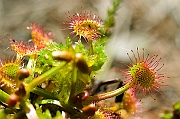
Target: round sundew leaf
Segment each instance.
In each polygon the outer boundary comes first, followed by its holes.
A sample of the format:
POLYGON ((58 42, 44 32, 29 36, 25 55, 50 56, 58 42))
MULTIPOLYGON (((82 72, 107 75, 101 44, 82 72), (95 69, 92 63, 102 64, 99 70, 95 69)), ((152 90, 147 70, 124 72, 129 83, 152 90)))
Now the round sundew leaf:
POLYGON ((5 91, 9 93, 12 93, 14 91, 17 81, 17 73, 20 68, 20 67, 19 63, 15 62, 10 62, 8 63, 9 62, 5 63, 0 67, 0 80, 1 78, 0 82, 1 88, 5 91))
POLYGON ((80 38, 82 37, 87 40, 95 40, 97 38, 101 37, 102 34, 98 31, 103 28, 102 27, 101 19, 100 19, 95 15, 92 14, 91 11, 83 11, 85 12, 76 13, 73 15, 69 14, 71 13, 66 14, 68 19, 68 21, 62 23, 68 26, 67 27, 62 29, 63 30, 68 30, 66 29, 74 30, 70 33, 73 34, 74 34, 80 37, 80 38))
MULTIPOLYGON (((148 93, 152 96, 151 97, 155 99, 153 96, 152 92, 153 90, 158 92, 161 93, 159 90, 159 87, 165 84, 164 83, 162 80, 168 79, 170 77, 166 77, 164 72, 164 74, 161 73, 161 74, 158 73, 160 69, 165 65, 163 64, 160 66, 159 66, 161 58, 158 59, 158 55, 154 55, 150 57, 149 54, 145 57, 144 54, 144 49, 142 49, 142 55, 141 57, 137 47, 137 55, 132 49, 131 51, 133 55, 134 59, 130 57, 131 56, 127 53, 128 56, 131 62, 130 65, 128 65, 124 63, 123 64, 129 68, 128 70, 120 70, 126 75, 124 75, 126 79, 128 80, 124 82, 131 82, 133 88, 139 90, 137 91, 142 91, 142 92, 145 97, 147 92, 148 93)), ((123 63, 121 61, 119 62, 123 63)))
POLYGON ((0 69, 7 77, 11 78, 15 78, 17 74, 17 72, 20 68, 18 64, 14 63, 6 63, 8 64, 4 64, 0 69))

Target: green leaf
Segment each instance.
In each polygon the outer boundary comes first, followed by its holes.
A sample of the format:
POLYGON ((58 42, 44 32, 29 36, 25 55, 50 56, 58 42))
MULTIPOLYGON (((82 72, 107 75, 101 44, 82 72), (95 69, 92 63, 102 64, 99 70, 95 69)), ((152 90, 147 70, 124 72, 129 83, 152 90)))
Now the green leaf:
POLYGON ((54 117, 52 117, 51 112, 47 109, 46 108, 45 112, 43 112, 41 106, 40 108, 38 104, 36 104, 36 112, 38 116, 39 119, 62 119, 62 116, 60 112, 58 111, 56 112, 56 116, 54 117))

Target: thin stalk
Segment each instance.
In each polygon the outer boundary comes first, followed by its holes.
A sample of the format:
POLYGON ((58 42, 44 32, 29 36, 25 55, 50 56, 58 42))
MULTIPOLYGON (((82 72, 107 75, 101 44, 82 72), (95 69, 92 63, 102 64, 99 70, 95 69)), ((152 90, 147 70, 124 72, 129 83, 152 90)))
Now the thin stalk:
POLYGON ((32 72, 34 72, 36 64, 36 60, 35 55, 31 55, 33 56, 30 56, 27 66, 26 66, 28 70, 29 70, 32 75, 33 75, 32 72))
POLYGON ((76 115, 80 116, 80 118, 84 116, 83 115, 82 111, 77 108, 73 107, 72 105, 68 104, 61 103, 63 109, 65 109, 65 111, 66 111, 71 115, 73 116, 76 115))
POLYGON ((0 101, 5 102, 3 103, 7 103, 8 98, 9 100, 10 95, 0 89, 0 101))
POLYGON ((63 66, 67 64, 67 62, 61 62, 59 66, 55 67, 52 68, 43 74, 36 78, 31 81, 26 87, 26 90, 28 94, 32 89, 33 91, 33 88, 37 86, 37 85, 42 83, 43 82, 47 79, 51 77, 53 75, 57 73, 63 66))
POLYGON ((105 31, 106 33, 106 35, 111 36, 112 32, 111 34, 110 29, 111 28, 113 27, 115 23, 115 19, 114 16, 116 15, 116 11, 117 11, 119 6, 121 2, 121 0, 114 0, 112 4, 112 7, 108 9, 108 14, 107 12, 108 15, 104 22, 104 25, 107 30, 105 31))
POLYGON ((73 70, 72 79, 71 92, 70 97, 73 97, 75 92, 76 85, 77 77, 77 68, 75 62, 73 64, 74 69, 73 67, 73 70))
POLYGON ((35 103, 38 104, 52 104, 62 107, 60 108, 64 108, 64 111, 71 113, 73 115, 77 114, 81 115, 82 113, 83 112, 79 112, 81 111, 76 108, 68 104, 64 104, 63 102, 59 102, 58 100, 48 99, 44 99, 46 100, 40 100, 35 103))
POLYGON ((36 101, 36 104, 52 104, 57 105, 61 107, 62 107, 61 103, 57 100, 51 99, 42 99, 44 100, 40 100, 36 101))
POLYGON ((57 100, 50 99, 46 99, 44 100, 40 100, 35 103, 38 104, 53 104, 61 107, 62 109, 63 107, 63 111, 65 111, 69 113, 71 115, 77 115, 81 117, 83 117, 83 113, 81 112, 82 111, 76 108, 71 105, 63 103, 64 102, 60 102, 57 100))
POLYGON ((92 40, 88 40, 89 50, 89 55, 92 55, 93 53, 93 49, 92 40))
POLYGON ((77 115, 83 117, 83 112, 82 114, 81 110, 78 109, 69 104, 66 104, 57 100, 50 99, 46 99, 44 100, 40 100, 35 103, 38 104, 53 104, 61 107, 62 109, 63 107, 63 111, 67 112, 71 115, 77 115))
POLYGON ((59 99, 51 93, 46 91, 46 90, 41 89, 41 88, 36 87, 30 92, 32 92, 38 95, 42 96, 46 98, 55 99, 59 99))
POLYGON ((117 96, 123 93, 131 87, 134 86, 131 84, 134 84, 130 82, 120 88, 117 89, 106 93, 100 94, 94 95, 96 96, 91 96, 86 100, 85 101, 85 102, 89 102, 96 101, 94 102, 104 100, 110 98, 115 97, 113 96, 117 96))

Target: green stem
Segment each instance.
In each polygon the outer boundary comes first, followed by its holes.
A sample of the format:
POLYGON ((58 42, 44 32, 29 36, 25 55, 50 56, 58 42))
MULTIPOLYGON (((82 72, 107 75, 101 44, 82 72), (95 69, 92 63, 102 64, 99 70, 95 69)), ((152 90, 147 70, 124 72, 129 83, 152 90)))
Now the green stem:
POLYGON ((74 69, 73 67, 73 70, 72 79, 71 92, 70 97, 73 97, 75 92, 76 85, 77 75, 77 70, 75 62, 73 64, 74 69))
POLYGON ((83 115, 82 111, 77 108, 73 107, 72 105, 68 104, 61 103, 63 109, 65 109, 65 111, 66 111, 71 115, 73 116, 76 115, 80 116, 80 118, 84 116, 83 115))
POLYGON ((29 71, 30 71, 30 72, 32 76, 35 69, 36 63, 36 59, 34 55, 31 55, 28 62, 27 66, 26 66, 29 71))
POLYGON ((88 40, 89 50, 89 55, 92 55, 93 53, 93 49, 92 40, 88 40))
POLYGON ((35 102, 38 104, 52 104, 57 105, 61 107, 62 107, 61 103, 57 100, 51 99, 45 99, 43 100, 39 100, 35 102))
POLYGON ((7 103, 7 101, 9 98, 10 97, 9 94, 8 94, 0 89, 0 101, 5 102, 3 103, 7 103))
POLYGON ((50 99, 46 99, 44 100, 40 100, 35 103, 39 105, 40 104, 52 104, 57 105, 64 109, 64 111, 65 111, 71 114, 72 115, 74 115, 79 114, 77 115, 83 117, 83 115, 81 111, 82 110, 80 110, 76 108, 71 105, 67 104, 62 103, 64 102, 60 102, 57 100, 50 99))
POLYGON ((46 90, 41 89, 41 88, 36 87, 30 92, 32 92, 38 95, 42 96, 46 98, 55 99, 59 99, 51 93, 46 91, 46 90))
POLYGON ((32 89, 33 91, 33 88, 37 86, 37 85, 42 83, 43 82, 47 79, 51 77, 53 75, 57 73, 63 66, 67 64, 66 62, 61 62, 61 64, 59 66, 51 68, 51 69, 38 77, 32 80, 26 87, 27 95, 32 89))
POLYGON ((98 94, 94 96, 90 96, 87 100, 84 101, 86 102, 99 101, 114 97, 115 96, 117 96, 123 93, 131 87, 133 86, 131 82, 129 83, 128 83, 120 88, 117 89, 110 92, 105 93, 101 94, 98 94))
POLYGON ((107 30, 106 33, 109 37, 111 34, 109 30, 110 28, 114 26, 115 22, 115 18, 114 17, 117 10, 121 1, 122 0, 114 0, 113 3, 113 7, 108 9, 108 15, 106 19, 105 18, 105 23, 104 24, 107 30))

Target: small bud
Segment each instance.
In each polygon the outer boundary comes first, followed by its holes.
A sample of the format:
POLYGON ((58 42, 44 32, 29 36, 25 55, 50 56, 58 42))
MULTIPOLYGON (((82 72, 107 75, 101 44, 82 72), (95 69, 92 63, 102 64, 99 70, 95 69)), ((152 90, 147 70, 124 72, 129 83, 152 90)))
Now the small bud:
POLYGON ((24 84, 21 84, 18 89, 19 90, 16 90, 15 94, 19 96, 19 99, 22 99, 26 94, 26 92, 24 84))
POLYGON ((9 107, 13 107, 18 103, 19 99, 17 95, 13 94, 11 94, 9 99, 8 99, 7 103, 9 107))
POLYGON ((45 54, 44 57, 46 60, 49 60, 49 58, 48 54, 45 54))
POLYGON ((83 95, 81 99, 81 100, 85 100, 89 97, 89 93, 87 91, 83 91, 83 95))
POLYGON ((83 92, 78 94, 78 95, 75 96, 75 99, 79 101, 82 101, 88 98, 89 97, 89 93, 87 91, 83 91, 83 92))
POLYGON ((94 103, 91 104, 83 108, 82 109, 83 113, 87 115, 87 116, 91 116, 95 114, 96 108, 94 103))
POLYGON ((68 62, 72 60, 72 56, 69 52, 63 51, 53 51, 52 54, 53 59, 57 60, 68 61, 68 62))
POLYGON ((75 60, 76 64, 76 65, 81 72, 84 73, 88 74, 89 72, 89 68, 86 61, 85 60, 82 54, 81 53, 77 53, 75 57, 77 58, 75 60))
POLYGON ((28 77, 29 77, 30 74, 28 70, 24 68, 20 69, 17 71, 17 76, 19 80, 22 80, 28 77))

